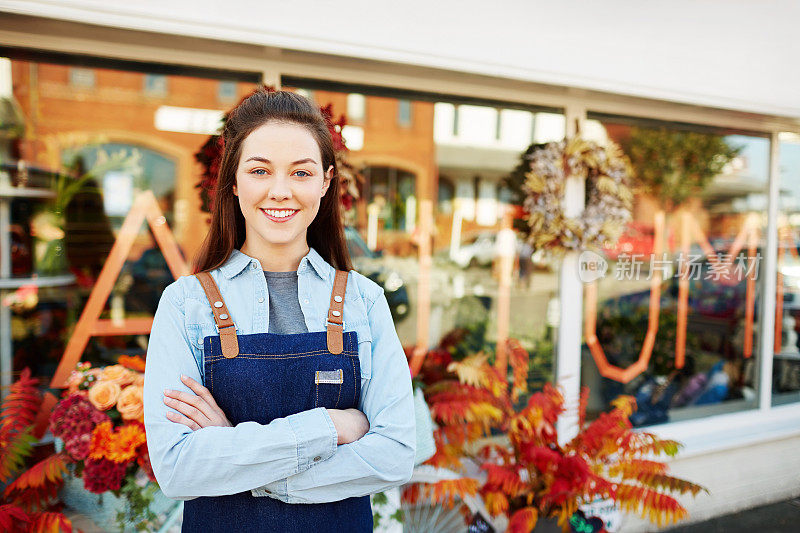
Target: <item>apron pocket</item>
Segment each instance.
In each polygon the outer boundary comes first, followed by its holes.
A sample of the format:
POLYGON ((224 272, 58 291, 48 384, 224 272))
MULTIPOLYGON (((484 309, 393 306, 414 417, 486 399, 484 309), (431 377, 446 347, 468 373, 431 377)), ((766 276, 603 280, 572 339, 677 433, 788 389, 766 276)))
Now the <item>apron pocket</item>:
POLYGON ((334 370, 317 370, 315 373, 315 407, 324 407, 333 409, 338 408, 341 397, 344 380, 344 374, 342 369, 336 369, 334 370))

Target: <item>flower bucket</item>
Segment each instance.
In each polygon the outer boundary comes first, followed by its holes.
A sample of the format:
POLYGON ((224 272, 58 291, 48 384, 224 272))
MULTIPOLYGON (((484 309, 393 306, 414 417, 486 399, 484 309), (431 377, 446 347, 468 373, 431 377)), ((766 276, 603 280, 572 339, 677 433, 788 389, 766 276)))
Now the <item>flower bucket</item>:
MULTIPOLYGON (((84 488, 82 479, 71 475, 65 475, 64 484, 59 494, 61 500, 69 508, 87 517, 101 529, 106 531, 136 531, 135 525, 129 522, 125 522, 125 529, 121 530, 117 520, 117 513, 125 511, 127 503, 124 498, 120 498, 109 492, 101 494, 97 494, 90 492, 84 488)), ((163 523, 171 510, 180 503, 163 495, 162 491, 156 490, 150 508, 159 518, 159 522, 163 523)))
MULTIPOLYGON (((68 466, 68 472, 64 476, 64 483, 59 493, 59 499, 69 508, 87 517, 100 528, 106 531, 120 531, 120 527, 117 521, 117 513, 126 511, 127 501, 109 492, 101 494, 93 493, 85 489, 83 479, 73 475, 73 466, 68 466)), ((156 489, 149 507, 152 512, 156 514, 159 523, 165 523, 169 515, 181 502, 166 497, 160 490, 156 489)), ((55 437, 54 442, 56 452, 64 451, 64 441, 55 437)), ((136 531, 135 525, 126 521, 124 531, 136 531)), ((156 485, 145 478, 147 482, 146 487, 150 487, 156 485)))

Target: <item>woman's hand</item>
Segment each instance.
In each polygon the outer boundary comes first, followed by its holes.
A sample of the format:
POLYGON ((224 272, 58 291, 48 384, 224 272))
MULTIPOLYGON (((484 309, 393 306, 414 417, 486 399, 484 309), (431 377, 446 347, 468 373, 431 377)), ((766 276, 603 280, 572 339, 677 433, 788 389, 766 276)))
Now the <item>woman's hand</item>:
POLYGON ((338 435, 338 440, 337 444, 345 444, 356 441, 365 435, 369 431, 370 425, 368 419, 360 410, 353 408, 349 408, 344 410, 336 409, 326 409, 333 422, 338 435))
POLYGON ((210 392, 206 388, 187 376, 181 375, 181 381, 191 389, 195 394, 165 389, 164 403, 182 414, 169 411, 165 415, 170 421, 186 425, 194 431, 203 427, 216 426, 228 427, 232 426, 223 411, 219 408, 210 392))

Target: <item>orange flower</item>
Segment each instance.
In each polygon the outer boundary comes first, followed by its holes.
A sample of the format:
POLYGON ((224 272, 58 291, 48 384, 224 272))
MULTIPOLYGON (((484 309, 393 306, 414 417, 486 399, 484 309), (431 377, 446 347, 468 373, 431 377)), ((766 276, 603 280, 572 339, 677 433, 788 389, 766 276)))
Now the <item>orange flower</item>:
POLYGON ((121 365, 131 370, 138 372, 145 372, 145 363, 144 359, 140 356, 129 356, 123 355, 119 357, 118 362, 121 365))
POLYGON ((112 365, 104 368, 100 377, 101 381, 109 381, 118 383, 121 387, 130 384, 134 378, 133 372, 121 365, 112 365))
POLYGON ((124 420, 143 420, 143 387, 136 385, 129 385, 123 389, 117 401, 117 409, 124 420))
POLYGON ((111 381, 100 381, 91 386, 88 393, 88 398, 94 407, 102 411, 108 410, 115 405, 122 389, 118 383, 111 381))
POLYGON ((136 458, 138 448, 146 442, 146 437, 142 424, 127 424, 114 431, 110 422, 104 422, 95 427, 92 434, 89 457, 96 460, 105 459, 118 463, 126 463, 136 458))

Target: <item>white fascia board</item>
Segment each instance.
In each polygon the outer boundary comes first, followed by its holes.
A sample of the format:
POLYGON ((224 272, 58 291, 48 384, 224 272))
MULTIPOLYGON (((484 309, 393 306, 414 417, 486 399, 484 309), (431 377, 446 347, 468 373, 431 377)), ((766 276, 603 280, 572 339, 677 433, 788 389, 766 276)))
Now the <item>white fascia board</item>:
POLYGON ((629 0, 608 0, 590 3, 567 0, 559 2, 505 0, 488 6, 482 1, 449 0, 433 3, 411 0, 400 3, 341 0, 334 5, 326 2, 274 2, 187 0, 125 2, 104 0, 0 0, 0 11, 114 27, 196 37, 398 63, 626 95, 788 117, 800 117, 800 74, 792 66, 797 31, 789 31, 800 16, 800 4, 787 0, 775 0, 768 11, 759 3, 732 0, 723 4, 710 0, 676 0, 666 3, 645 3, 629 0))

